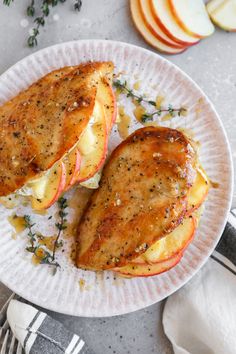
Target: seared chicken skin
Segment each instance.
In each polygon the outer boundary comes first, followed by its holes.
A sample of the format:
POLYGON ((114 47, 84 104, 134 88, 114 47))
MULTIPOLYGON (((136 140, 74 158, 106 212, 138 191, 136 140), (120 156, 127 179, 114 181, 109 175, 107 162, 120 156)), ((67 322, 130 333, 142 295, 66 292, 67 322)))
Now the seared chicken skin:
POLYGON ((103 270, 123 266, 143 253, 155 242, 173 230, 182 221, 187 209, 187 194, 194 181, 195 175, 196 154, 190 141, 182 132, 172 129, 161 127, 147 127, 138 130, 131 135, 116 148, 111 155, 104 169, 99 189, 94 192, 81 219, 78 229, 77 267, 94 270, 103 270))

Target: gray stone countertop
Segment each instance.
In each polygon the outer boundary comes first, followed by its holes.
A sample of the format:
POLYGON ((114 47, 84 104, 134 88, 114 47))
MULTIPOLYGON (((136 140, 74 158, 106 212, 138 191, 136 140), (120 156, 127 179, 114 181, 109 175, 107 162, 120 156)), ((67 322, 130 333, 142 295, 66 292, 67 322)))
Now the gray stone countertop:
MULTIPOLYGON (((55 8, 48 19, 47 24, 40 35, 38 47, 34 49, 29 49, 26 44, 26 39, 32 26, 32 22, 25 14, 25 9, 30 1, 24 0, 16 0, 9 8, 0 3, 0 73, 4 72, 10 66, 34 51, 58 43, 71 40, 86 39, 111 39, 135 44, 153 50, 143 40, 136 31, 131 21, 128 0, 84 0, 81 12, 76 15, 73 11, 73 1, 69 0, 65 3, 55 8)), ((189 49, 180 55, 166 57, 195 80, 213 102, 220 116, 229 138, 234 164, 236 163, 236 111, 235 107, 236 87, 236 34, 217 30, 214 35, 189 49)), ((129 353, 134 354, 138 353, 145 354, 153 353, 164 354, 172 353, 171 345, 164 335, 161 323, 161 318, 164 301, 146 309, 122 316, 110 318, 79 318, 52 313, 53 317, 64 323, 68 328, 82 336, 97 354, 108 354, 112 353, 123 354, 129 353)), ((0 284, 0 307, 11 292, 0 284)), ((236 207, 236 195, 234 191, 233 204, 236 207)))

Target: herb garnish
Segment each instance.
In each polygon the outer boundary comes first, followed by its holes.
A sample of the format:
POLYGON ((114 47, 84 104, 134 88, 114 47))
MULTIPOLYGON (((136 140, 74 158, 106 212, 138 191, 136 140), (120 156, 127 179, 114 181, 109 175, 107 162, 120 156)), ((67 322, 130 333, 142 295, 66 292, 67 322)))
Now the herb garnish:
MULTIPOLYGON (((41 4, 40 8, 41 12, 40 16, 36 17, 34 21, 36 25, 32 30, 32 36, 31 34, 27 41, 29 47, 32 47, 37 46, 37 38, 39 34, 40 27, 43 27, 45 24, 46 17, 48 17, 50 13, 50 8, 56 6, 60 3, 63 3, 67 0, 41 0, 41 4)), ((34 17, 36 12, 35 5, 35 0, 31 0, 30 5, 27 7, 26 12, 27 16, 32 17, 34 17)), ((75 0, 74 6, 74 10, 76 11, 80 11, 81 9, 82 4, 82 0, 75 0)), ((4 4, 8 6, 15 0, 3 0, 3 4, 4 4)))
POLYGON ((24 217, 25 223, 25 225, 28 230, 29 246, 26 247, 26 250, 31 253, 38 259, 40 264, 47 264, 56 267, 60 267, 59 263, 55 262, 54 259, 53 254, 41 247, 41 246, 38 242, 39 237, 33 230, 34 223, 32 223, 31 218, 29 215, 25 215, 24 217))
POLYGON ((59 243, 59 237, 60 239, 61 232, 67 228, 66 221, 67 223, 66 217, 68 214, 65 210, 68 206, 66 198, 62 197, 60 198, 59 198, 57 202, 59 207, 59 213, 60 221, 54 225, 57 227, 58 231, 58 232, 54 245, 52 258, 54 261, 55 257, 56 250, 59 246, 60 248, 63 244, 61 240, 59 243))
POLYGON ((177 115, 180 116, 186 114, 187 110, 187 109, 183 107, 178 108, 174 108, 170 105, 169 104, 167 108, 157 107, 157 105, 156 101, 147 99, 144 96, 135 94, 133 90, 129 88, 127 81, 121 82, 119 79, 112 82, 115 88, 126 95, 126 97, 130 97, 142 106, 141 104, 144 103, 148 104, 151 106, 156 108, 156 110, 152 112, 148 113, 148 112, 143 114, 141 118, 142 123, 143 122, 152 121, 155 115, 160 116, 163 112, 167 112, 168 113, 173 117, 177 115))

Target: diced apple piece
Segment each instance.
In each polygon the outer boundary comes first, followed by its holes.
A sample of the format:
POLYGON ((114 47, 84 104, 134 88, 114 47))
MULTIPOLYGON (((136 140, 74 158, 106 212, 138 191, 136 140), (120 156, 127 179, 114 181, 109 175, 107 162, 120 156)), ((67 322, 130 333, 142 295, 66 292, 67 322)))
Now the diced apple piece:
POLYGON ((80 171, 77 177, 77 182, 80 183, 85 181, 93 177, 102 166, 105 161, 107 151, 108 141, 108 135, 106 118, 104 108, 102 104, 97 100, 97 107, 94 111, 93 116, 94 121, 91 127, 93 137, 92 139, 92 143, 82 138, 78 144, 78 148, 80 152, 82 157, 80 171))
POLYGON ((66 168, 66 180, 65 191, 72 187, 75 183, 76 183, 78 174, 79 174, 81 162, 81 155, 78 149, 77 144, 65 157, 63 160, 64 163, 66 168))
POLYGON ((178 226, 175 230, 150 246, 148 250, 136 259, 131 262, 132 263, 141 264, 145 263, 150 264, 162 262, 173 257, 183 251, 189 244, 192 240, 194 235, 197 223, 194 217, 188 217, 183 220, 183 223, 178 226))
POLYGON ((99 101, 104 107, 107 121, 108 130, 108 134, 109 134, 115 122, 117 114, 117 106, 116 99, 115 95, 111 86, 106 78, 104 78, 99 84, 96 97, 99 101))
POLYGON ((229 31, 236 31, 236 0, 223 0, 222 3, 213 10, 212 11, 213 6, 209 4, 211 4, 211 2, 207 5, 207 9, 210 16, 213 22, 218 26, 224 30, 229 31))
POLYGON ((167 271, 174 267, 174 266, 178 264, 182 257, 182 253, 178 253, 180 254, 176 255, 172 258, 162 262, 153 264, 129 264, 123 267, 113 269, 113 271, 117 272, 125 276, 132 277, 144 277, 153 276, 167 271))
POLYGON ((183 48, 183 46, 182 46, 175 41, 171 40, 162 30, 155 20, 152 13, 150 5, 150 2, 146 0, 139 0, 140 6, 140 7, 144 21, 146 25, 155 37, 164 44, 165 44, 173 48, 183 48))
MULTIPOLYGON (((65 187, 66 181, 66 169, 64 164, 62 161, 58 161, 60 162, 55 163, 53 167, 49 170, 46 176, 47 177, 47 181, 43 197, 39 199, 38 197, 38 199, 34 197, 31 198, 31 204, 33 209, 37 210, 41 210, 49 208, 59 197, 63 191, 65 187)), ((41 183, 40 179, 38 183, 41 183)))
POLYGON ((173 48, 165 44, 155 37, 146 25, 140 8, 139 0, 130 0, 130 6, 132 18, 137 29, 146 41, 148 43, 155 48, 161 52, 168 54, 177 54, 182 52, 186 49, 184 48, 173 48))
POLYGON ((169 2, 170 8, 173 15, 180 27, 190 35, 199 38, 204 38, 210 36, 214 31, 214 26, 210 20, 203 0, 168 0, 169 2))
POLYGON ((199 38, 190 35, 180 27, 173 15, 170 9, 169 5, 168 0, 148 0, 150 3, 151 8, 153 16, 155 20, 160 27, 166 34, 169 38, 173 40, 182 45, 189 46, 195 44, 199 41, 199 38))
POLYGON ((188 214, 190 214, 195 210, 199 208, 206 198, 208 194, 210 186, 210 182, 207 176, 201 167, 197 171, 196 178, 193 185, 190 189, 188 197, 188 214))

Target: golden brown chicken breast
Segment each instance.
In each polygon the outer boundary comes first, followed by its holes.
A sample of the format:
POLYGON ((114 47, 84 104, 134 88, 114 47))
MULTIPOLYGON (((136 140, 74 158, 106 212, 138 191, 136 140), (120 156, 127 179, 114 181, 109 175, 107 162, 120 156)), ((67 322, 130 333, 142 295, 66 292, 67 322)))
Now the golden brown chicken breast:
POLYGON ((173 129, 161 127, 146 127, 136 131, 118 146, 112 153, 108 162, 105 166, 99 189, 95 191, 90 200, 78 227, 77 266, 86 269, 100 270, 123 266, 132 259, 136 258, 155 242, 175 228, 182 220, 186 212, 187 200, 187 194, 195 178, 195 172, 196 154, 188 138, 181 132, 173 129))
POLYGON ((0 108, 0 196, 5 196, 15 191, 23 186, 27 181, 41 172, 46 171, 72 147, 75 145, 88 123, 93 111, 94 107, 98 83, 101 77, 106 78, 110 82, 113 71, 113 64, 109 62, 86 63, 75 67, 69 67, 57 70, 47 75, 32 85, 26 90, 4 104, 0 108))

